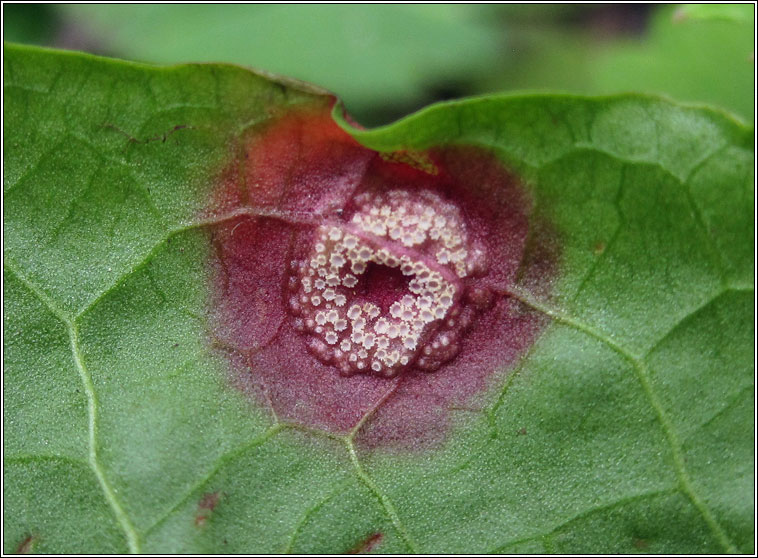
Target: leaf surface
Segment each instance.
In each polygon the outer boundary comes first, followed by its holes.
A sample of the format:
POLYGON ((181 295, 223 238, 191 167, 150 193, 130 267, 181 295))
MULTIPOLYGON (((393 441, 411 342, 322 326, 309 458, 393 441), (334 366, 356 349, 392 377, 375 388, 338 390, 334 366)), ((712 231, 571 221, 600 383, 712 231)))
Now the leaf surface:
POLYGON ((501 32, 491 23, 492 15, 480 6, 452 5, 345 5, 211 5, 159 6, 98 5, 60 6, 59 12, 73 25, 86 25, 83 32, 106 53, 133 59, 166 64, 191 61, 234 62, 316 83, 339 94, 352 110, 371 119, 371 107, 385 107, 389 102, 415 106, 428 95, 427 89, 459 82, 486 71, 497 59, 501 32))
POLYGON ((360 447, 354 437, 278 421, 263 404, 229 382, 229 360, 209 341, 208 304, 213 230, 224 216, 206 214, 216 179, 236 153, 239 138, 275 117, 308 106, 330 106, 330 98, 223 64, 158 68, 82 55, 7 45, 5 49, 4 446, 5 552, 29 547, 36 552, 425 552, 702 553, 750 552, 753 547, 753 133, 725 115, 637 94, 597 99, 554 95, 490 97, 436 105, 391 126, 369 131, 349 130, 363 145, 382 151, 421 150, 440 145, 477 146, 491 151, 525 181, 532 200, 531 224, 548 223, 560 249, 548 287, 531 259, 543 249, 538 233, 528 239, 520 279, 510 295, 547 320, 539 338, 473 406, 447 409, 453 429, 440 446, 420 451, 360 447))

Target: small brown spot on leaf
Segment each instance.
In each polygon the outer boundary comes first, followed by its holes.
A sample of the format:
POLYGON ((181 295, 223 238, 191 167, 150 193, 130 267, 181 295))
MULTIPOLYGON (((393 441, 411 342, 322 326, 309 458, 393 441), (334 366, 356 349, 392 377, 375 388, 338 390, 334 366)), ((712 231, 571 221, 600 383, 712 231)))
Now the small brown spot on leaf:
POLYGON ((527 431, 526 428, 522 427, 517 431, 517 435, 522 436, 523 436, 527 435, 527 431))
POLYGON ((220 492, 214 492, 212 493, 205 493, 199 501, 195 518, 195 525, 198 527, 202 527, 210 516, 217 505, 221 497, 220 492))
POLYGON ((593 251, 595 255, 599 255, 603 253, 604 252, 606 248, 606 244, 602 242, 598 242, 593 246, 593 251))
POLYGON ((216 506, 220 500, 220 496, 219 492, 205 493, 198 504, 198 509, 206 509, 212 511, 216 506))
POLYGON ((383 533, 377 532, 362 541, 354 547, 347 552, 347 554, 361 554, 369 552, 379 544, 383 537, 383 533))
POLYGON ((633 541, 633 545, 638 549, 646 549, 649 545, 648 541, 644 539, 638 538, 637 538, 633 541))
POLYGON ((29 535, 21 541, 16 549, 15 554, 29 554, 32 550, 32 548, 39 538, 33 535, 29 535))

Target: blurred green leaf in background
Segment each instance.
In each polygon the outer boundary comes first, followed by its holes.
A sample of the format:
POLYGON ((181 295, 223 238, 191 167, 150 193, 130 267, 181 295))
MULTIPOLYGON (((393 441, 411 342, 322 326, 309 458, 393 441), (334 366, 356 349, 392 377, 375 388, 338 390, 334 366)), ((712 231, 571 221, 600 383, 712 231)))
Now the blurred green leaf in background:
POLYGON ((754 6, 750 4, 651 5, 647 4, 581 5, 151 5, 16 5, 5 5, 4 29, 8 40, 68 48, 153 63, 232 62, 304 80, 329 89, 342 98, 351 114, 365 126, 386 123, 435 101, 470 95, 527 89, 602 94, 631 91, 664 94, 680 101, 714 104, 750 121, 754 112, 754 6))
MULTIPOLYGON (((620 44, 601 55, 596 69, 598 92, 606 93, 635 90, 667 94, 681 101, 702 102, 717 105, 732 111, 746 119, 752 120, 754 109, 754 44, 753 5, 740 6, 750 11, 749 18, 726 19, 721 16, 729 13, 727 5, 714 6, 700 5, 689 9, 689 5, 678 8, 670 7, 660 10, 652 21, 645 40, 640 44, 628 42, 620 44), (708 7, 714 7, 713 11, 707 12, 708 7)), ((743 9, 732 13, 744 13, 743 9)))
MULTIPOLYGON (((460 5, 75 5, 54 7, 65 31, 62 46, 82 47, 93 52, 154 63, 202 62, 233 62, 311 82, 339 94, 359 119, 376 120, 372 113, 389 105, 407 107, 406 112, 436 99, 430 88, 447 87, 447 82, 466 82, 488 72, 496 64, 504 30, 489 23, 483 6, 460 5)), ((398 116, 396 109, 388 118, 398 116)))
POLYGON ((622 13, 613 17, 600 13, 576 23, 576 13, 561 13, 549 21, 529 17, 529 13, 512 7, 510 17, 512 29, 509 39, 514 48, 510 64, 499 73, 490 74, 479 86, 482 90, 559 90, 583 94, 608 94, 633 91, 667 95, 679 101, 712 104, 733 112, 744 119, 752 120, 754 112, 754 9, 752 5, 668 5, 655 7, 640 33, 630 35, 628 31, 636 25, 632 13, 622 13))

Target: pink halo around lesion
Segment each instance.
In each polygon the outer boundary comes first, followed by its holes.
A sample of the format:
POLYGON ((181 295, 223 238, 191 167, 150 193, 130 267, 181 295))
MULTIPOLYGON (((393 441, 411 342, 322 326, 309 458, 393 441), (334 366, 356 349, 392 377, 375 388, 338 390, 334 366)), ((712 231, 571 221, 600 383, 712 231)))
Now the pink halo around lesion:
MULTIPOLYGON (((421 449, 435 446, 446 438, 451 409, 478 409, 487 402, 481 399, 502 381, 503 371, 510 369, 536 339, 546 319, 507 295, 520 275, 529 233, 531 204, 524 188, 493 154, 473 147, 447 147, 412 156, 385 156, 361 146, 333 122, 328 105, 294 112, 250 130, 226 170, 222 174, 206 216, 231 216, 212 226, 212 281, 208 315, 214 342, 228 353, 233 383, 270 409, 277 419, 344 436, 360 425, 355 441, 367 448, 421 449), (288 265, 306 250, 316 227, 327 222, 339 223, 349 215, 352 197, 362 191, 430 189, 459 206, 470 236, 487 249, 488 268, 482 275, 467 279, 466 287, 486 290, 493 295, 462 338, 459 355, 431 373, 410 369, 390 379, 365 374, 341 375, 335 367, 318 361, 307 349, 303 333, 296 330, 287 309, 288 265)), ((540 262, 546 282, 553 262, 540 262)))

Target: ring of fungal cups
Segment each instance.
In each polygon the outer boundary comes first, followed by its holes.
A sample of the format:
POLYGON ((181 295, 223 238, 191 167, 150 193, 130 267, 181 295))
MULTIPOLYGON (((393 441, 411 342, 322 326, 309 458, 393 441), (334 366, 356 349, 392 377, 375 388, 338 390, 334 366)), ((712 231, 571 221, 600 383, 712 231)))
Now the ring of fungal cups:
POLYGON ((292 261, 289 282, 289 309, 296 329, 307 334, 307 345, 311 353, 324 363, 333 365, 344 375, 360 373, 391 377, 410 367, 432 372, 456 356, 461 338, 477 310, 476 302, 484 293, 465 293, 464 279, 482 273, 486 267, 485 251, 470 240, 459 209, 429 190, 411 193, 404 190, 391 190, 383 193, 362 193, 355 198, 356 210, 349 222, 321 226, 316 230, 309 255, 303 261, 292 261), (401 296, 383 308, 367 299, 359 286, 369 264, 399 269, 407 283, 401 296))

